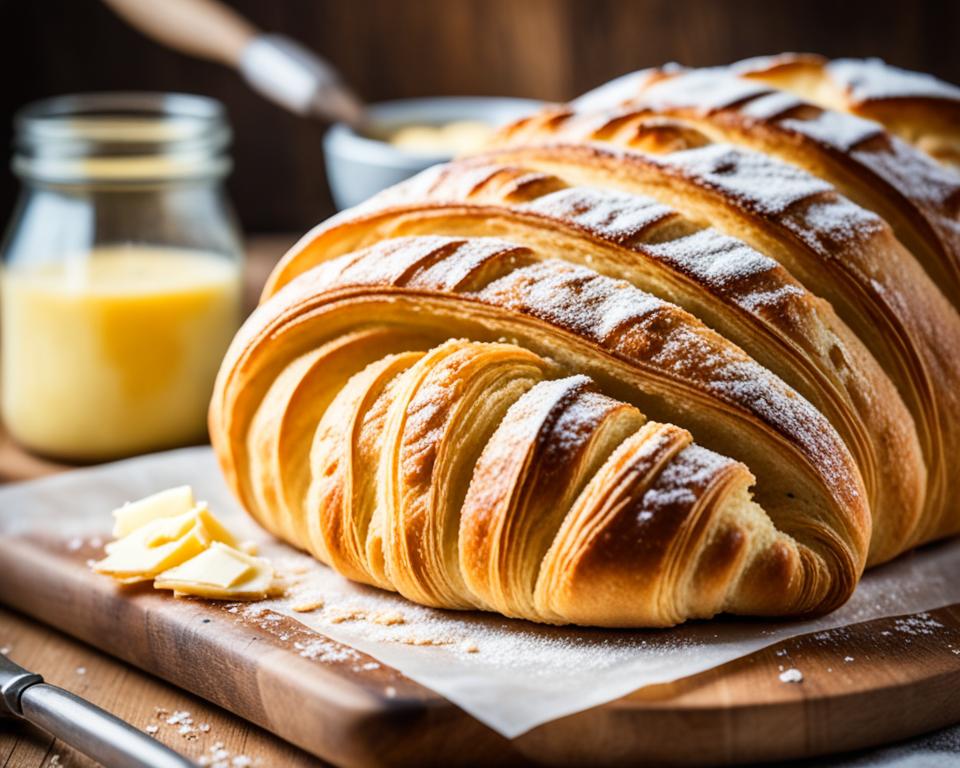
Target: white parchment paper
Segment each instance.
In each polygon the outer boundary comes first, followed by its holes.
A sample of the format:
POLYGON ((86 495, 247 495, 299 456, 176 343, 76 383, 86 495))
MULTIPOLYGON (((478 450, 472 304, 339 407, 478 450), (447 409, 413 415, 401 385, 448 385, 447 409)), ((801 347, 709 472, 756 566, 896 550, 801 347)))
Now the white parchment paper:
MULTIPOLYGON (((440 611, 418 607, 395 595, 350 583, 315 561, 267 538, 241 511, 224 485, 209 448, 192 448, 144 457, 0 489, 0 535, 11 536, 38 530, 71 539, 105 535, 111 525, 110 511, 119 504, 174 485, 189 483, 227 523, 260 542, 264 553, 297 582, 289 595, 283 599, 233 607, 234 611, 269 626, 277 613, 288 615, 329 638, 363 652, 441 694, 506 737, 514 737, 544 722, 621 697, 641 687, 693 675, 796 635, 821 632, 876 618, 921 612, 960 602, 960 540, 931 546, 868 573, 850 601, 838 611, 816 620, 785 623, 727 620, 694 623, 670 630, 624 632, 545 627, 483 614, 440 611), (323 606, 306 614, 292 609, 322 600, 323 606)), ((294 644, 294 650, 321 663, 362 657, 322 638, 294 644)), ((897 632, 935 633, 938 625, 933 618, 920 616, 896 622, 897 632)), ((853 657, 839 663, 857 663, 853 657)))

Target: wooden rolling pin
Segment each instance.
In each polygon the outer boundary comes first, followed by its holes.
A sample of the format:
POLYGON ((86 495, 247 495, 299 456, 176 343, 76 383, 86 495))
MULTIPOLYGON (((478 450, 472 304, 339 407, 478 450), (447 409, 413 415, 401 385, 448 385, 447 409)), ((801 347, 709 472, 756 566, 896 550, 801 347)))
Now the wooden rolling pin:
POLYGON ((252 87, 268 98, 298 114, 343 121, 355 125, 363 121, 363 103, 345 86, 334 68, 313 52, 286 36, 264 33, 230 8, 215 0, 103 0, 120 16, 147 36, 168 47, 190 55, 219 62, 238 70, 252 87))

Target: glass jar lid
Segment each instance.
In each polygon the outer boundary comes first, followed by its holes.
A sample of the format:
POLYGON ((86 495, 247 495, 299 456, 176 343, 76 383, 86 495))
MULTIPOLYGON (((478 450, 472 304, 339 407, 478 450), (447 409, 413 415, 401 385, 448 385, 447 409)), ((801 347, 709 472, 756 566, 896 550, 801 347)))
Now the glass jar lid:
POLYGON ((230 170, 230 161, 226 151, 232 137, 224 108, 218 101, 197 95, 154 93, 97 93, 62 96, 36 102, 25 107, 15 117, 13 171, 25 179, 65 184, 78 183, 126 184, 221 176, 230 170))

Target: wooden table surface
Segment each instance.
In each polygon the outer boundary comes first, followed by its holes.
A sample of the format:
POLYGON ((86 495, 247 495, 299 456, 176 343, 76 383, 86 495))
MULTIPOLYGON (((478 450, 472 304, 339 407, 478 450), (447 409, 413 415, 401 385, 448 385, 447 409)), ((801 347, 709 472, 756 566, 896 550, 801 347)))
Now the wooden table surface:
MULTIPOLYGON (((140 728, 157 727, 156 737, 196 761, 204 757, 211 766, 226 757, 226 764, 244 765, 249 757, 251 765, 297 768, 324 765, 318 760, 240 718, 35 621, 0 607, 0 650, 8 649, 12 660, 43 675, 46 680, 81 695, 140 728), (192 741, 180 735, 178 726, 165 723, 176 712, 189 712, 196 725, 209 724, 209 730, 192 741), (213 747, 219 744, 227 752, 217 755, 213 747)), ((41 731, 16 722, 0 721, 0 768, 45 768, 55 766, 90 768, 95 764, 41 731)), ((247 277, 247 305, 251 308, 274 261, 296 240, 292 234, 250 237, 248 244, 247 277)), ((0 429, 0 483, 53 474, 69 467, 25 453, 0 429)))
MULTIPOLYGON (((4 608, 0 608, 0 648, 9 649, 9 656, 24 667, 41 673, 47 681, 82 696, 143 730, 156 726, 156 738, 197 762, 205 756, 211 765, 226 757, 226 765, 245 765, 248 757, 251 765, 302 768, 321 766, 321 762, 261 729, 219 708, 62 634, 4 608), (170 725, 166 721, 178 712, 188 712, 197 731, 184 736, 179 733, 179 725, 170 725)), ((92 768, 96 764, 40 730, 12 721, 0 721, 0 765, 4 768, 35 768, 53 766, 92 768)))

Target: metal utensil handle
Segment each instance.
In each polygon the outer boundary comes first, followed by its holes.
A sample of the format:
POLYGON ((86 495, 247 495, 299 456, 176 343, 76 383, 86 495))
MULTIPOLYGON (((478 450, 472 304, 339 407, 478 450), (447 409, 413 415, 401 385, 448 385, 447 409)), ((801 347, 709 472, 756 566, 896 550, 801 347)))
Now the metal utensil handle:
POLYGON ((99 762, 107 768, 196 768, 196 764, 111 714, 63 689, 43 683, 30 686, 24 691, 20 699, 22 717, 99 762))

